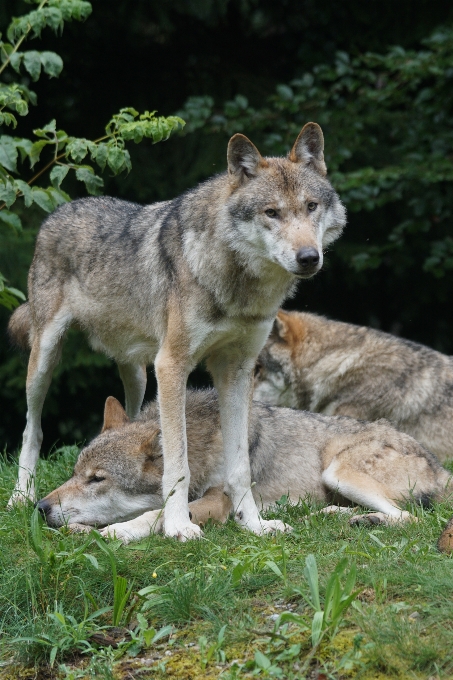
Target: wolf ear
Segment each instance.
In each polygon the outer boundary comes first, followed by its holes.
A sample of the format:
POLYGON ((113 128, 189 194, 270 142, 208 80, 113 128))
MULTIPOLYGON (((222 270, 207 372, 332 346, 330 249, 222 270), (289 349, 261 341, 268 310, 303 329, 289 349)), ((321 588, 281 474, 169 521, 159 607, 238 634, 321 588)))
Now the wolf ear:
POLYGON ((310 167, 323 176, 327 175, 327 169, 324 160, 324 137, 320 126, 313 122, 309 122, 303 128, 299 134, 294 144, 289 156, 290 160, 297 163, 303 163, 305 166, 310 167))
POLYGON ((109 396, 106 401, 104 411, 104 421, 101 433, 111 429, 119 429, 130 422, 128 417, 121 404, 116 398, 109 396))
POLYGON ((233 136, 229 141, 227 153, 228 169, 230 184, 235 188, 239 186, 248 180, 256 176, 260 167, 266 167, 267 163, 263 158, 258 150, 255 146, 248 138, 243 135, 238 133, 233 136))
POLYGON ((288 330, 288 325, 285 316, 286 316, 282 309, 280 310, 276 318, 275 318, 271 333, 273 337, 281 340, 285 340, 288 330))
POLYGON ((155 426, 147 435, 146 439, 141 443, 140 448, 140 452, 145 454, 147 457, 151 457, 155 452, 155 441, 156 437, 160 432, 161 430, 159 426, 155 426))

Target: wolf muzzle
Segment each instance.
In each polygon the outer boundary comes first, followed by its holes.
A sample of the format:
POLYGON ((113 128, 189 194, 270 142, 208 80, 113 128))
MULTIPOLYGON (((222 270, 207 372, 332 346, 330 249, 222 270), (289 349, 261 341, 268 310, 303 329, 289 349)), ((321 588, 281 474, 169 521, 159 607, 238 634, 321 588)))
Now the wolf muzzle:
POLYGON ((297 251, 296 256, 296 260, 298 264, 299 268, 299 274, 305 276, 309 276, 317 272, 320 259, 319 253, 317 249, 313 247, 302 247, 297 251))

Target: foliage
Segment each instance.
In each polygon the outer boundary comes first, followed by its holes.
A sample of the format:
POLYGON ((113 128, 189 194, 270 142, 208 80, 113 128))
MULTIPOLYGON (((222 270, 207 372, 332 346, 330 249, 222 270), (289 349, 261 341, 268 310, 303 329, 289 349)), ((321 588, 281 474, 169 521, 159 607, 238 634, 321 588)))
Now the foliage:
POLYGON ((398 215, 380 243, 360 244, 348 258, 357 271, 379 267, 385 259, 406 248, 413 251, 423 247, 421 255, 424 270, 439 278, 453 268, 453 242, 450 234, 453 212, 453 26, 443 26, 424 39, 418 50, 394 47, 381 54, 369 53, 353 57, 343 51, 337 53, 334 64, 322 64, 286 84, 279 84, 263 108, 255 108, 242 93, 217 108, 211 96, 190 97, 180 113, 187 122, 186 133, 202 128, 205 133, 245 131, 258 137, 267 153, 284 154, 304 123, 313 119, 321 124, 327 137, 326 158, 332 181, 351 212, 369 213, 390 204, 395 206, 398 215))
MULTIPOLYGON (((93 167, 94 162, 102 171, 108 168, 114 175, 131 169, 130 153, 126 148, 126 141, 141 142, 143 138, 150 138, 155 143, 168 139, 172 132, 181 128, 185 124, 181 118, 156 116, 156 111, 145 111, 142 115, 132 107, 125 107, 113 116, 106 126, 104 135, 95 140, 74 137, 58 128, 55 120, 34 131, 35 140, 4 134, 0 136, 0 225, 20 232, 22 226, 20 215, 11 208, 20 197, 23 201, 24 208, 28 208, 34 203, 46 212, 50 212, 70 199, 69 194, 60 187, 71 170, 76 179, 84 184, 87 192, 93 196, 101 193, 104 183, 93 167), (23 167, 18 168, 18 163, 28 162, 31 170, 40 162, 43 151, 46 158, 32 177, 26 181, 20 177, 23 167), (36 181, 49 171, 50 186, 35 185, 36 181)), ((7 31, 7 41, 0 40, 1 67, 0 74, 9 78, 0 85, 0 126, 16 128, 18 124, 17 116, 27 116, 30 104, 37 105, 37 95, 24 84, 24 79, 14 83, 7 67, 20 76, 26 71, 33 81, 37 81, 43 72, 51 78, 58 77, 64 67, 61 57, 54 52, 30 50, 23 52, 19 50, 26 39, 40 36, 43 29, 48 27, 60 34, 66 21, 84 20, 91 14, 91 4, 83 0, 42 0, 38 3, 38 7, 27 14, 13 19, 7 31)), ((25 296, 17 289, 6 286, 4 277, 0 274, 0 304, 11 310, 25 296)))

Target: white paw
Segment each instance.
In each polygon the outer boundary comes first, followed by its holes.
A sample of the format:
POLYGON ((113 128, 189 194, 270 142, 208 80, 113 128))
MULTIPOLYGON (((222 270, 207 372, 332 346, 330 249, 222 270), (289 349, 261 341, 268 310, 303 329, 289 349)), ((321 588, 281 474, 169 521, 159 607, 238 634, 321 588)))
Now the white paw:
POLYGON ((349 521, 350 525, 368 524, 373 525, 381 524, 386 525, 391 525, 408 522, 409 521, 418 522, 417 518, 406 511, 402 511, 396 516, 389 515, 382 512, 376 512, 353 516, 349 521))
POLYGON ((199 526, 190 522, 182 524, 178 523, 177 525, 169 524, 166 521, 164 533, 168 537, 172 537, 182 542, 189 540, 198 539, 203 536, 203 532, 199 526))
POLYGON ((30 489, 25 492, 19 490, 15 490, 8 501, 7 508, 10 509, 16 506, 29 502, 34 503, 35 501, 35 494, 34 489, 30 489))
POLYGON ((122 523, 117 523, 110 525, 106 527, 100 531, 101 537, 119 540, 124 544, 127 544, 135 540, 139 540, 144 537, 141 533, 134 531, 134 527, 128 526, 130 522, 126 522, 122 523))
POLYGON ((283 522, 279 520, 261 520, 260 524, 262 528, 260 534, 263 534, 279 532, 285 533, 286 532, 290 532, 294 529, 290 525, 283 522))
POLYGON ((264 520, 259 517, 256 521, 247 523, 247 522, 240 521, 241 525, 245 528, 249 530, 258 535, 261 535, 278 532, 288 532, 292 531, 292 527, 279 520, 264 520))

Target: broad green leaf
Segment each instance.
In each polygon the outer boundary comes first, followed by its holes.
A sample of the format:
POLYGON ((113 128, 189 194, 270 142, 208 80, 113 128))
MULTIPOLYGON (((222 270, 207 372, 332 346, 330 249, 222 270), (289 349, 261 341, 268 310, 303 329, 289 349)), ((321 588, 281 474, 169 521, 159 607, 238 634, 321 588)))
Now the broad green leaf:
POLYGON ((17 197, 17 193, 15 187, 8 179, 5 183, 0 181, 0 201, 3 201, 6 205, 8 209, 15 201, 17 197))
POLYGON ((84 557, 89 561, 96 570, 99 570, 99 565, 98 561, 95 556, 89 553, 84 553, 84 557))
POLYGON ((13 54, 12 54, 10 58, 10 63, 12 68, 18 73, 20 73, 20 68, 23 57, 23 53, 17 52, 13 54))
POLYGON ((48 51, 40 52, 40 59, 45 73, 51 77, 58 77, 63 69, 63 61, 59 55, 53 52, 48 51))
POLYGON ((274 561, 270 560, 269 560, 264 563, 275 573, 275 574, 281 578, 283 578, 283 575, 280 569, 274 561))
POLYGON ((306 558, 306 566, 304 572, 306 578, 308 582, 314 607, 317 611, 321 609, 319 593, 318 576, 318 572, 317 567, 316 560, 313 554, 309 554, 306 558))
POLYGON ((17 179, 19 180, 15 180, 15 185, 23 195, 25 207, 29 207, 33 202, 33 192, 31 188, 27 183, 22 180, 17 179))
POLYGON ((47 124, 42 128, 36 129, 33 131, 36 136, 49 139, 53 139, 56 131, 56 120, 54 119, 47 124))
POLYGON ((92 153, 92 159, 96 161, 96 163, 100 166, 103 171, 107 162, 107 158, 109 147, 106 143, 100 143, 92 153))
POLYGON ((39 188, 33 188, 33 198, 34 202, 47 212, 52 212, 56 207, 54 202, 49 194, 49 192, 43 189, 39 188))
POLYGON ((98 176, 96 176, 92 168, 88 166, 80 167, 76 170, 76 175, 77 179, 85 183, 86 188, 88 192, 92 195, 99 195, 100 191, 104 184, 103 180, 98 176))
POLYGON ((271 662, 269 658, 262 653, 261 651, 257 650, 255 653, 255 664, 260 668, 264 670, 266 670, 271 667, 271 662))
POLYGON ((59 188, 62 182, 68 173, 70 169, 68 165, 55 165, 50 174, 50 178, 51 182, 54 187, 59 188))
POLYGON ((41 153, 44 147, 50 143, 48 140, 41 140, 34 143, 31 148, 29 154, 30 163, 30 167, 33 168, 35 164, 39 161, 41 153))
POLYGON ((31 140, 24 138, 15 138, 14 141, 16 147, 20 152, 22 163, 26 157, 30 154, 33 144, 31 140))
POLYGON ((33 81, 38 81, 41 71, 41 61, 39 52, 35 51, 28 51, 24 53, 23 60, 23 64, 25 68, 31 76, 33 81))
POLYGON ((12 137, 3 134, 0 138, 0 164, 4 166, 7 170, 11 172, 15 172, 17 164, 18 153, 15 142, 12 137))
POLYGON ((76 163, 80 163, 86 156, 88 152, 88 148, 89 140, 81 138, 70 138, 66 148, 67 155, 71 157, 76 163))
POLYGON ((108 148, 107 162, 112 171, 117 174, 124 168, 125 162, 125 151, 117 146, 112 146, 108 148))
POLYGON ((321 638, 322 634, 323 625, 324 619, 324 611, 316 611, 313 616, 312 625, 312 646, 316 646, 319 642, 321 638))
POLYGON ((17 127, 17 121, 14 115, 8 112, 0 112, 0 125, 12 126, 13 128, 17 127))
POLYGON ((52 647, 51 652, 49 658, 49 662, 51 667, 53 667, 59 647, 56 645, 52 647))
POLYGON ((4 210, 0 210, 0 221, 4 223, 17 232, 19 232, 22 230, 22 226, 21 221, 18 215, 7 210, 3 209, 4 210))
POLYGON ((152 639, 152 643, 155 643, 164 637, 171 635, 173 628, 171 625, 167 625, 162 628, 156 633, 155 634, 152 639))
POLYGON ((68 194, 61 189, 50 186, 46 190, 51 199, 53 203, 55 208, 71 200, 68 194))

